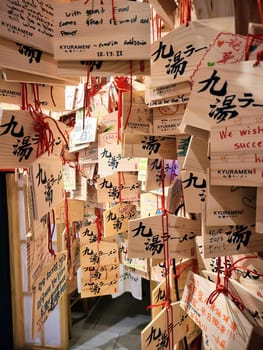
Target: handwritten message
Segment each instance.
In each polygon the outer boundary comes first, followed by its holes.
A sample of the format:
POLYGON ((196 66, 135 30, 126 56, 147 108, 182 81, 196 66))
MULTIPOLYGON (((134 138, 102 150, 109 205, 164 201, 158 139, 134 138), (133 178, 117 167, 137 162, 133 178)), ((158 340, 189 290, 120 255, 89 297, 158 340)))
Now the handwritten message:
MULTIPOLYGON (((230 278, 229 281, 229 289, 233 295, 240 299, 241 302, 250 315, 254 320, 257 325, 261 327, 263 326, 263 317, 262 297, 258 297, 260 296, 254 294, 249 288, 243 286, 232 278, 230 278)), ((216 274, 209 271, 203 271, 204 275, 208 278, 214 282, 215 280, 216 282, 216 274)))
POLYGON ((261 251, 262 247, 263 238, 262 234, 256 233, 255 230, 255 223, 246 225, 242 224, 238 225, 233 225, 217 227, 206 227, 205 232, 203 236, 203 241, 204 257, 224 256, 229 255, 244 253, 255 252, 261 251))
POLYGON ((150 59, 150 6, 146 3, 137 3, 121 0, 114 0, 114 6, 111 2, 99 3, 89 3, 85 4, 81 1, 75 1, 74 4, 60 4, 54 6, 54 49, 55 59, 63 61, 68 60, 129 60, 150 59))
POLYGON ((133 297, 139 300, 143 300, 142 285, 142 276, 129 270, 128 268, 123 265, 120 265, 119 289, 118 293, 113 294, 113 298, 117 297, 121 295, 126 292, 130 292, 133 297))
POLYGON ((53 37, 53 1, 45 0, 32 1, 20 0, 2 0, 0 6, 0 21, 1 35, 10 40, 24 43, 31 50, 31 45, 37 47, 46 52, 53 53, 52 42, 51 38, 53 37))
POLYGON ((45 322, 49 316, 51 312, 55 309, 60 299, 66 290, 67 284, 67 251, 62 251, 64 252, 57 253, 56 257, 51 262, 42 272, 40 276, 34 281, 33 290, 33 304, 32 327, 32 338, 34 339, 42 328, 45 322))
POLYGON ((255 118, 250 118, 252 122, 248 122, 248 118, 240 118, 240 124, 228 124, 223 127, 213 127, 211 130, 211 183, 215 185, 252 186, 260 187, 263 186, 263 120, 260 122, 255 122, 255 118))
POLYGON ((41 273, 43 269, 49 262, 51 258, 51 254, 48 250, 48 236, 47 231, 48 233, 47 222, 47 216, 45 216, 40 219, 33 221, 30 233, 33 234, 31 238, 27 240, 27 254, 28 270, 29 276, 33 281, 37 279, 41 273))
POLYGON ((222 293, 219 295, 213 304, 207 303, 208 298, 215 288, 215 284, 196 274, 189 272, 185 288, 180 305, 201 330, 207 334, 212 343, 220 349, 225 350, 231 348, 241 348, 247 346, 251 336, 253 328, 251 324, 243 314, 231 300, 222 293))
POLYGON ((207 195, 205 205, 206 225, 209 226, 240 225, 249 225, 255 221, 256 210, 256 189, 252 187, 219 186, 212 186, 208 185, 207 190, 207 195))

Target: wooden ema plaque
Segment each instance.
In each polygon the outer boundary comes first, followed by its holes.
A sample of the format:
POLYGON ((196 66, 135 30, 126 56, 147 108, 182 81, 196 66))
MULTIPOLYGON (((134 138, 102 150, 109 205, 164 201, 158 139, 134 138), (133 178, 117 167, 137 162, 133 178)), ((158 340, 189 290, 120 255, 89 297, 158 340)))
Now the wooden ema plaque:
MULTIPOLYGON (((256 60, 257 53, 262 49, 262 39, 258 38, 253 38, 253 45, 251 45, 249 52, 246 52, 249 39, 245 36, 240 35, 231 33, 221 32, 216 37, 213 43, 211 44, 199 63, 198 66, 199 68, 207 66, 208 67, 214 67, 226 64, 235 64, 239 62, 247 60, 245 55, 248 55, 248 60, 256 60)), ((195 75, 198 71, 196 69, 190 79, 192 83, 195 82, 195 75)))
POLYGON ((207 188, 204 214, 206 217, 205 221, 207 226, 245 225, 249 225, 255 222, 256 210, 256 188, 250 187, 222 186, 212 186, 208 185, 207 188))
POLYGON ((203 244, 204 256, 205 258, 217 256, 226 256, 245 253, 250 254, 248 253, 258 252, 262 251, 263 235, 255 232, 255 224, 253 223, 251 224, 243 224, 236 225, 222 226, 206 227, 203 233, 203 244))
POLYGON ((220 65, 213 67, 201 67, 196 74, 191 95, 183 120, 185 124, 201 129, 210 130, 215 126, 220 126, 224 127, 228 122, 238 123, 240 117, 253 117, 262 118, 263 110, 263 102, 260 87, 262 86, 263 74, 262 64, 254 67, 252 61, 239 62, 241 63, 220 65))
POLYGON ((145 136, 134 134, 124 134, 123 154, 127 157, 141 157, 153 159, 177 159, 176 141, 176 137, 164 137, 149 135, 150 136, 143 135, 145 136))
MULTIPOLYGON (((242 285, 237 281, 230 277, 228 287, 229 285, 229 290, 238 298, 240 299, 245 308, 244 312, 249 311, 249 313, 253 320, 258 326, 263 327, 263 322, 262 317, 258 316, 263 314, 263 300, 261 295, 261 297, 255 294, 248 288, 242 285)), ((205 277, 214 282, 216 281, 217 275, 217 274, 210 271, 203 271, 205 277)))
POLYGON ((110 202, 112 203, 117 202, 121 200, 128 201, 138 201, 141 190, 141 183, 137 180, 137 176, 131 173, 125 172, 120 172, 109 176, 97 179, 97 197, 100 203, 106 202, 110 202))
POLYGON ((54 27, 53 22, 53 1, 48 0, 34 1, 8 0, 2 0, 0 4, 0 21, 1 35, 7 39, 16 42, 20 42, 26 45, 30 50, 32 45, 33 46, 47 52, 51 53, 53 52, 52 41, 54 27))
POLYGON ((185 205, 186 211, 189 213, 201 213, 202 209, 202 203, 204 203, 206 196, 206 176, 203 172, 184 170, 180 172, 181 178, 182 188, 185 205))
POLYGON ((29 279, 32 286, 32 281, 36 280, 39 276, 46 265, 50 262, 51 256, 50 252, 48 250, 48 238, 47 231, 48 233, 47 220, 47 215, 38 220, 33 220, 31 230, 32 235, 31 239, 27 239, 27 258, 29 279))
POLYGON ((104 295, 112 294, 118 292, 120 273, 120 269, 119 264, 111 264, 107 265, 99 265, 90 267, 86 267, 82 268, 81 277, 81 298, 94 297, 104 295))
POLYGON ((248 118, 241 117, 238 123, 232 123, 228 122, 223 126, 212 127, 211 132, 211 167, 210 171, 211 175, 211 184, 215 185, 248 186, 263 187, 263 118, 257 118, 257 116, 248 118), (261 121, 257 121, 257 119, 262 119, 261 121))
POLYGON ((131 204, 124 203, 120 203, 103 212, 103 219, 104 225, 103 223, 104 231, 104 237, 108 237, 115 236, 121 233, 124 234, 128 231, 128 220, 136 217, 136 206, 131 204))
POLYGON ((200 61, 210 44, 218 33, 225 30, 223 28, 231 26, 232 18, 222 18, 218 19, 214 18, 210 21, 191 21, 188 26, 182 25, 152 44, 151 49, 151 75, 149 85, 150 88, 156 88, 162 86, 168 86, 176 83, 187 82, 195 69, 198 62, 200 61))
MULTIPOLYGON (((39 101, 42 109, 50 111, 64 111, 65 107, 65 87, 58 85, 54 85, 50 86, 50 85, 39 84, 38 89, 39 87, 39 101), (55 103, 51 101, 53 96, 55 103)), ((20 82, 8 82, 0 80, 0 102, 5 103, 17 105, 21 105, 22 103, 21 90, 21 86, 20 82)), ((27 87, 28 95, 28 99, 29 103, 34 104, 33 90, 29 83, 27 87)), ((20 73, 15 72, 17 76, 20 73)))
POLYGON ((129 228, 128 237, 128 257, 155 258, 163 259, 164 254, 165 244, 168 244, 169 258, 191 258, 195 257, 195 243, 194 238, 196 235, 200 235, 201 225, 200 220, 192 220, 182 217, 178 217, 167 213, 167 216, 157 215, 151 217, 135 219, 136 220, 129 220, 128 230, 129 228))
POLYGON ((202 331, 206 333, 211 341, 217 348, 224 349, 242 349, 246 348, 249 342, 253 329, 252 325, 234 303, 222 293, 218 296, 214 303, 212 304, 206 302, 209 296, 215 289, 215 284, 196 274, 189 272, 188 277, 180 305, 183 309, 198 326, 202 331))
POLYGON ((177 163, 176 160, 170 160, 152 159, 148 159, 147 170, 145 185, 145 191, 149 192, 153 190, 158 190, 162 185, 162 161, 163 163, 164 181, 164 185, 165 187, 171 185, 173 181, 177 177, 178 173, 177 163))
MULTIPOLYGON (((56 62, 51 54, 43 52, 35 47, 30 47, 24 44, 13 42, 3 38, 0 38, 0 54, 1 68, 5 68, 21 72, 25 72, 29 74, 33 74, 42 77, 52 78, 57 80, 61 82, 62 76, 58 75, 56 62)), ((75 82, 76 86, 77 84, 76 80, 75 82)))
POLYGON ((55 259, 51 259, 49 265, 42 271, 40 276, 35 280, 32 288, 33 290, 32 330, 32 339, 35 339, 39 332, 42 328, 45 322, 57 305, 60 299, 66 290, 67 286, 67 251, 62 251, 56 255, 55 259))
POLYGON ((63 175, 62 170, 62 163, 58 157, 45 153, 34 161, 30 168, 30 173, 32 185, 33 201, 33 211, 35 219, 39 219, 53 209, 63 201, 64 197, 63 175))
POLYGON ((136 271, 129 271, 131 270, 123 265, 120 265, 119 289, 119 291, 113 295, 111 296, 114 298, 119 296, 127 292, 131 293, 132 297, 136 299, 141 300, 143 299, 142 286, 142 276, 137 273, 134 272, 136 271))
POLYGON ((80 240, 80 263, 82 268, 100 265, 110 265, 119 263, 118 249, 118 245, 116 242, 112 242, 102 241, 88 244, 84 244, 80 240))
POLYGON ((89 2, 85 4, 81 1, 76 1, 70 4, 59 4, 54 6, 54 51, 55 59, 59 61, 94 60, 146 60, 150 58, 150 5, 147 3, 140 3, 123 0, 114 0, 114 8, 110 1, 106 1, 102 4, 99 2, 89 2))
POLYGON ((183 337, 188 336, 195 332, 195 324, 191 319, 184 311, 180 306, 180 301, 175 303, 171 303, 170 307, 163 310, 145 327, 141 333, 141 338, 142 350, 153 350, 158 349, 158 344, 163 344, 163 349, 172 349, 171 344, 177 344, 183 337))
MULTIPOLYGON (((0 126, 0 137, 1 141, 0 158, 0 166, 2 169, 11 168, 16 168, 29 167, 36 158, 37 148, 39 145, 39 135, 35 128, 35 124, 30 112, 17 110, 2 110, 2 120, 0 126)), ((51 142, 49 147, 53 147, 53 151, 54 155, 60 155, 63 139, 56 125, 58 125, 62 133, 64 133, 66 127, 64 123, 56 122, 51 118, 44 115, 42 115, 48 119, 45 119, 53 133, 54 138, 53 145, 51 142)))

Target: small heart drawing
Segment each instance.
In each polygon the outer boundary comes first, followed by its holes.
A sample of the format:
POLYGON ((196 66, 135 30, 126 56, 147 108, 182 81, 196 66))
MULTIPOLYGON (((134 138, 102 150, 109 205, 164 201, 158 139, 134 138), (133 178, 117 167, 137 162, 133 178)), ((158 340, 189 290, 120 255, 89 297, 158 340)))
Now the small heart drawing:
POLYGON ((215 65, 215 62, 207 62, 208 67, 211 67, 215 65))
POLYGON ((217 46, 220 47, 224 44, 224 41, 222 40, 218 40, 217 42, 217 46))

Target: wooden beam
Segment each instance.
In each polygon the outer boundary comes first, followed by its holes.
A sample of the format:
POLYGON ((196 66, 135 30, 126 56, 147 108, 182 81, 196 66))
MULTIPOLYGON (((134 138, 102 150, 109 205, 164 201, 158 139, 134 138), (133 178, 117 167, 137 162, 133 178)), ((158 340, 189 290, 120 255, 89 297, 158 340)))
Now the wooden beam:
MULTIPOLYGON (((260 23, 260 18, 258 8, 258 4, 257 0, 234 0, 235 12, 235 32, 239 34, 246 35, 248 32, 249 22, 255 23, 260 23)), ((261 0, 262 5, 263 7, 263 4, 261 0)))
POLYGON ((150 2, 152 6, 163 21, 165 25, 168 29, 173 30, 175 26, 175 12, 177 7, 174 0, 150 0, 150 2))

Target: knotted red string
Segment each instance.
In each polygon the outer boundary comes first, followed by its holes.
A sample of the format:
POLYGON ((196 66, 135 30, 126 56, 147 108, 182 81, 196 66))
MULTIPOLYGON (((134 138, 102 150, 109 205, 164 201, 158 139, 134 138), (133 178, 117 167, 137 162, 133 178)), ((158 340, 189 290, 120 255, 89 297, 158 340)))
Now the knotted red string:
POLYGON ((37 152, 36 157, 38 157, 46 152, 50 155, 53 151, 55 140, 53 133, 48 121, 52 121, 55 125, 60 134, 64 140, 65 144, 65 145, 68 149, 68 143, 65 137, 56 120, 48 116, 46 116, 40 111, 36 111, 32 105, 29 105, 29 111, 32 118, 35 124, 34 126, 34 130, 38 133, 39 137, 38 143, 37 146, 37 152))
POLYGON ((40 156, 46 152, 48 152, 49 156, 53 151, 53 148, 55 143, 55 139, 52 131, 49 124, 46 120, 47 117, 43 115, 41 111, 38 111, 31 106, 29 106, 29 111, 32 118, 34 122, 34 130, 38 133, 39 137, 37 147, 36 157, 40 156))
POLYGON ((185 24, 187 27, 191 19, 191 0, 180 0, 179 6, 180 16, 180 25, 185 24))
POLYGON ((48 249, 51 255, 55 257, 56 255, 56 254, 53 248, 53 243, 52 241, 55 229, 55 215, 54 210, 51 211, 52 215, 52 221, 51 223, 50 212, 47 215, 47 219, 48 237, 48 249), (52 226, 53 223, 53 228, 52 226))
POLYGON ((217 264, 217 273, 216 288, 209 296, 207 300, 207 304, 213 304, 221 293, 225 294, 226 296, 230 296, 233 302, 237 305, 240 310, 243 310, 245 306, 244 305, 241 299, 229 290, 228 285, 229 287, 229 280, 231 277, 233 271, 238 268, 237 264, 241 261, 246 259, 255 258, 255 256, 246 256, 237 260, 227 268, 227 257, 225 257, 225 263, 224 261, 225 266, 224 270, 223 283, 221 283, 221 278, 220 274, 221 266, 221 257, 218 257, 217 264))
POLYGON ((97 226, 98 238, 98 242, 100 242, 102 237, 103 228, 103 224, 101 219, 100 216, 99 212, 97 210, 95 222, 97 226))
POLYGON ((153 308, 158 307, 164 307, 169 308, 170 306, 170 302, 166 300, 166 301, 156 304, 152 304, 147 306, 146 309, 147 311, 153 308))
MULTIPOLYGON (((118 134, 117 137, 117 141, 120 142, 121 140, 121 127, 122 109, 122 105, 123 93, 128 91, 132 91, 132 73, 131 71, 130 78, 130 85, 127 77, 118 77, 118 76, 114 78, 114 83, 118 90, 118 110, 117 129, 118 134)), ((128 119, 131 112, 132 99, 132 95, 130 95, 130 103, 129 110, 126 121, 125 126, 126 129, 128 119)))

